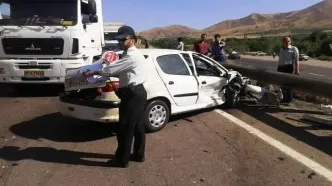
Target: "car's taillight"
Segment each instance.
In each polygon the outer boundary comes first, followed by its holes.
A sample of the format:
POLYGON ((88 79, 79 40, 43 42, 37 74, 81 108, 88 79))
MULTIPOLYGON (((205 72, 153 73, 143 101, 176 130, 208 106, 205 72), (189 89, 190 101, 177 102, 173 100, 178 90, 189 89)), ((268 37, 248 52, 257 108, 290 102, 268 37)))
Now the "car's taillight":
POLYGON ((102 92, 111 92, 115 91, 115 87, 117 90, 119 87, 119 82, 117 81, 113 81, 112 83, 108 82, 110 83, 107 83, 105 87, 101 88, 102 92))

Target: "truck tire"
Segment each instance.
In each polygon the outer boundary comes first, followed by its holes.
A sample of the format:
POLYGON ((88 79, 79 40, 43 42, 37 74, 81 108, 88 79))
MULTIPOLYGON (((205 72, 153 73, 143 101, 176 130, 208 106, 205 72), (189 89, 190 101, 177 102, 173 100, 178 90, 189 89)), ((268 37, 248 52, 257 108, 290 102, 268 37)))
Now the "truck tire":
POLYGON ((152 133, 162 130, 166 125, 168 122, 170 115, 170 111, 169 107, 164 101, 160 100, 154 100, 150 102, 149 102, 145 110, 144 117, 144 122, 146 129, 147 132, 152 133))

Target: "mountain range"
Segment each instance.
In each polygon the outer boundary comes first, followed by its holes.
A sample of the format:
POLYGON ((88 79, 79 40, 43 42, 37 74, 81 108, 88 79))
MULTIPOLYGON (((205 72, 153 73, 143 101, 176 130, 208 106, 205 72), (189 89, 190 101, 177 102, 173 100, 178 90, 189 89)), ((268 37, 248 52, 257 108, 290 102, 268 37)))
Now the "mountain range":
POLYGON ((242 18, 233 20, 226 20, 201 30, 196 29, 181 25, 172 25, 165 27, 160 27, 154 28, 140 32, 139 35, 148 39, 153 39, 175 37, 199 37, 201 33, 206 33, 210 37, 217 33, 221 34, 224 37, 244 37, 244 35, 249 36, 284 34, 298 32, 317 30, 332 30, 332 0, 325 0, 302 10, 273 14, 264 14, 254 13, 242 18))

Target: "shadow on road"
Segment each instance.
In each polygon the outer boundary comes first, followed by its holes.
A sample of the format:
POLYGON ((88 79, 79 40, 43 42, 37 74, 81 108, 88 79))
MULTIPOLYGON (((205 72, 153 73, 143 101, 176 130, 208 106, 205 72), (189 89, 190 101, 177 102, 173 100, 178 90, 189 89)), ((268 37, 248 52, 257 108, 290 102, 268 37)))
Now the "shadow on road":
POLYGON ((0 97, 55 97, 59 95, 60 93, 64 91, 64 89, 63 85, 52 85, 48 84, 40 85, 14 85, 0 84, 0 97))
MULTIPOLYGON (((283 109, 278 108, 276 109, 270 109, 266 108, 262 109, 253 107, 241 107, 239 110, 268 125, 279 131, 283 132, 288 135, 293 137, 331 156, 332 154, 332 150, 331 146, 332 140, 332 136, 318 136, 307 131, 306 130, 315 128, 321 130, 330 130, 331 128, 318 127, 317 125, 313 124, 308 127, 302 127, 296 126, 270 115, 269 113, 283 112, 294 113, 318 114, 322 114, 324 113, 303 110, 283 109)), ((299 120, 296 122, 301 122, 306 124, 310 124, 299 120)), ((289 118, 286 119, 290 120, 289 118)))
POLYGON ((46 115, 27 121, 11 126, 9 129, 12 133, 18 136, 30 139, 36 140, 40 140, 44 139, 57 142, 84 142, 93 141, 110 137, 114 136, 115 128, 115 124, 111 124, 97 123, 66 118, 59 113, 54 113, 46 115))
POLYGON ((11 146, 6 146, 0 149, 0 158, 8 161, 33 160, 50 163, 59 163, 73 165, 95 166, 104 167, 109 167, 107 161, 113 159, 115 155, 82 152, 78 152, 65 150, 58 150, 53 148, 47 147, 31 147, 24 149, 20 149, 19 147, 11 146), (95 161, 83 159, 84 158, 95 158, 102 159, 105 161, 95 161))

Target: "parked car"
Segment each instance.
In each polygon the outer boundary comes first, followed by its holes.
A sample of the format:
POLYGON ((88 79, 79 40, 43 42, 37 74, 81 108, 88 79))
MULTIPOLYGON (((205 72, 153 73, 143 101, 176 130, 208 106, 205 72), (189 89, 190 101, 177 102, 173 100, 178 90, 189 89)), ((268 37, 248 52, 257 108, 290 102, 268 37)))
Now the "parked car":
POLYGON ((228 59, 240 59, 241 58, 239 53, 235 51, 233 51, 229 54, 228 59))
MULTIPOLYGON (((195 52, 163 49, 139 49, 146 58, 146 63, 147 79, 144 85, 147 90, 147 97, 148 101, 144 116, 145 125, 148 132, 155 132, 161 130, 165 126, 168 121, 170 116, 178 114, 225 104, 234 108, 239 100, 239 93, 244 85, 248 86, 247 83, 241 83, 242 77, 238 72, 234 71, 228 70, 211 58, 195 52), (228 83, 233 82, 234 86, 228 83)), ((118 109, 120 100, 117 96, 115 91, 118 86, 118 78, 112 77, 109 81, 90 84, 81 76, 79 77, 65 79, 65 92, 60 95, 60 112, 62 115, 79 119, 101 122, 118 122, 118 109)), ((262 89, 258 89, 260 93, 262 89)))
POLYGON ((267 54, 261 51, 258 51, 257 54, 259 56, 265 56, 267 54))
POLYGON ((309 58, 309 56, 305 54, 300 54, 299 57, 299 61, 303 61, 303 60, 307 61, 309 58))

